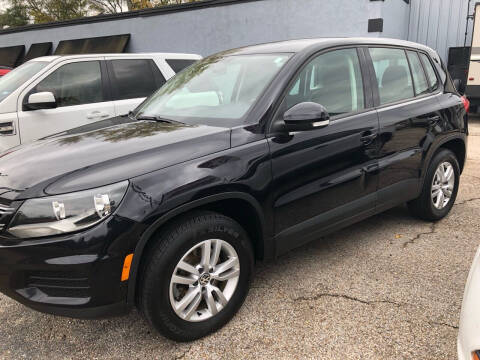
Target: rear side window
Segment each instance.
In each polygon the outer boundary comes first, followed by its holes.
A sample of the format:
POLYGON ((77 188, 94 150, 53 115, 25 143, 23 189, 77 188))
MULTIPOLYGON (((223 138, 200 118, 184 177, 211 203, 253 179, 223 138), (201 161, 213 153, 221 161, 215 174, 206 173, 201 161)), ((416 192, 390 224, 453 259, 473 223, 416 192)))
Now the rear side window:
POLYGON ((32 92, 42 92, 47 91, 53 93, 56 99, 58 107, 78 105, 101 102, 104 101, 101 70, 99 61, 90 61, 86 62, 77 62, 64 65, 42 80, 35 88, 32 92))
POLYGON ((166 59, 167 64, 171 67, 174 72, 177 73, 181 71, 185 68, 191 65, 197 61, 198 60, 186 59, 166 59))
POLYGON ((438 87, 438 79, 435 71, 432 64, 427 55, 420 53, 420 56, 424 65, 428 80, 432 89, 432 91, 436 90, 438 87))
POLYGON ((379 88, 380 104, 385 104, 400 101, 414 97, 414 90, 411 78, 409 65, 406 56, 405 51, 400 49, 386 48, 370 48, 369 51, 372 59, 379 88))
POLYGON ((425 94, 429 92, 429 85, 425 76, 423 68, 418 57, 417 53, 412 51, 407 51, 408 58, 410 63, 412 73, 414 82, 415 92, 417 96, 420 95, 425 94))
POLYGON ((109 65, 112 83, 114 100, 119 100, 148 97, 165 83, 165 79, 151 59, 123 59, 121 60, 113 60, 109 61, 109 65))

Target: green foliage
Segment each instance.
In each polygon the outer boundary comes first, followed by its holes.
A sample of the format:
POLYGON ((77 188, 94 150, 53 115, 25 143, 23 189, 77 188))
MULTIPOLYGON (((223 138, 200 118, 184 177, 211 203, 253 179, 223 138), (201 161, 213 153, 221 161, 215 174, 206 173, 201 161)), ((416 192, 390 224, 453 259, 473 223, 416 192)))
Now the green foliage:
POLYGON ((23 0, 28 10, 29 15, 34 23, 41 23, 68 20, 86 16, 87 14, 87 8, 88 0, 23 0))
POLYGON ((5 11, 0 13, 0 29, 6 27, 24 26, 28 24, 28 12, 26 7, 21 1, 17 0, 12 0, 9 7, 5 11))
POLYGON ((6 26, 12 27, 26 25, 30 23, 41 23, 70 20, 82 17, 100 14, 111 14, 175 4, 189 3, 203 0, 5 0, 9 7, 3 12, 0 12, 0 29, 6 26))

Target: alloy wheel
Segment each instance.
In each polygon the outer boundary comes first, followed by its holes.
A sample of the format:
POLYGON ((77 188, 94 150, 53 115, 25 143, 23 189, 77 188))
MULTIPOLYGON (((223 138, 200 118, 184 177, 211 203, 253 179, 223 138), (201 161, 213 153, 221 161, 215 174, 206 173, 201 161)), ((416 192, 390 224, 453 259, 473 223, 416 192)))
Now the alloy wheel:
POLYGON ((225 308, 234 293, 237 286, 240 274, 240 264, 237 253, 233 247, 227 242, 219 239, 210 239, 199 243, 186 252, 174 269, 170 283, 170 304, 177 315, 186 321, 197 322, 209 319, 225 308))
POLYGON ((451 163, 447 162, 442 162, 437 168, 434 175, 432 182, 431 191, 431 196, 432 202, 435 208, 439 210, 445 208, 450 201, 454 190, 455 182, 455 174, 454 169, 451 163))

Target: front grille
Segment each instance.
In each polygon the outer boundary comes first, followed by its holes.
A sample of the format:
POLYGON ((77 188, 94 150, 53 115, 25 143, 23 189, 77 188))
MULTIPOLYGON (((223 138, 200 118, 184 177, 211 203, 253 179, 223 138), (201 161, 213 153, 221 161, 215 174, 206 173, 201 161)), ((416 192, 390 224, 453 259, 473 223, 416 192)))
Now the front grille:
POLYGON ((87 277, 79 276, 78 274, 62 272, 43 272, 37 272, 27 275, 26 287, 33 287, 37 288, 49 296, 54 297, 73 297, 77 298, 82 297, 90 297, 90 287, 87 277))

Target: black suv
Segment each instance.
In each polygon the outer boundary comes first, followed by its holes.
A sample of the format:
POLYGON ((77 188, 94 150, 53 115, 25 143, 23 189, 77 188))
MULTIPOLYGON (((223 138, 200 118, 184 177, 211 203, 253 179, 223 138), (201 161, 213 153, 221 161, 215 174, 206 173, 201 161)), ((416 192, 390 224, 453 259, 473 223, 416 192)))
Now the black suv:
POLYGON ((180 341, 196 339, 221 327, 237 312, 248 291, 255 259, 271 259, 307 242, 407 201, 413 214, 431 222, 445 217, 454 204, 465 159, 467 136, 467 101, 459 95, 437 53, 425 46, 403 41, 347 38, 298 40, 253 46, 227 51, 206 58, 179 73, 129 115, 102 121, 19 147, 0 155, 0 289, 7 295, 32 308, 46 312, 75 317, 95 317, 122 313, 137 304, 149 322, 165 336, 180 341))

